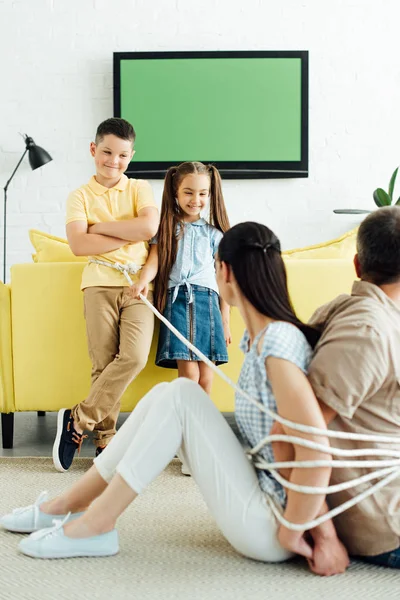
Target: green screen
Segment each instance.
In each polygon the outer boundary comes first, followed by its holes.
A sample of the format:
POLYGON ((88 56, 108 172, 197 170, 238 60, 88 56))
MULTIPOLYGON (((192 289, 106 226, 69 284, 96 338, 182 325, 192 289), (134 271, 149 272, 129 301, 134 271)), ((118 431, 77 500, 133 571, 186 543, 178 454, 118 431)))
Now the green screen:
POLYGON ((120 71, 121 116, 133 124, 137 134, 135 161, 183 161, 190 160, 225 161, 301 161, 301 58, 188 58, 183 59, 147 59, 121 60, 120 71))

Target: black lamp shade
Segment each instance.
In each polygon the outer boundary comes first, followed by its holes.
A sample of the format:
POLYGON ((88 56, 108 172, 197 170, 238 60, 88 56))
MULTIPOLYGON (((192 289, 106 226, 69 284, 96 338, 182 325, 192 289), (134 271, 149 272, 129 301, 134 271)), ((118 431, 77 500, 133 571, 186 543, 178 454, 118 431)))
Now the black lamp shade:
POLYGON ((43 148, 36 145, 34 141, 31 137, 26 137, 25 139, 26 145, 27 150, 28 149, 30 167, 34 170, 41 167, 52 160, 52 157, 43 148))

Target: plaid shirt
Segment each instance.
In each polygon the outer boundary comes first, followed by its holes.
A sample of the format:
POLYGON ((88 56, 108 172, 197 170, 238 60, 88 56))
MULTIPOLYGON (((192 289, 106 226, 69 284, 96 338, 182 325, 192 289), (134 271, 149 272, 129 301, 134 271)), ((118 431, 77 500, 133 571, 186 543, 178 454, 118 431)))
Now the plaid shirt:
MULTIPOLYGON (((240 345, 241 350, 246 354, 238 382, 239 387, 245 391, 272 411, 277 412, 276 402, 266 372, 265 361, 268 356, 276 357, 292 362, 306 374, 312 355, 312 350, 302 332, 295 326, 286 322, 275 321, 258 334, 249 349, 249 336, 246 330, 240 345), (260 339, 264 335, 261 351, 259 354, 257 348, 260 339)), ((240 394, 236 392, 235 405, 235 418, 244 443, 247 448, 252 448, 268 435, 274 422, 272 418, 261 411, 240 394)), ((271 473, 261 470, 257 470, 260 487, 282 506, 286 504, 286 493, 283 487, 276 481, 271 473)), ((275 462, 271 444, 267 444, 258 453, 268 462, 275 462)))

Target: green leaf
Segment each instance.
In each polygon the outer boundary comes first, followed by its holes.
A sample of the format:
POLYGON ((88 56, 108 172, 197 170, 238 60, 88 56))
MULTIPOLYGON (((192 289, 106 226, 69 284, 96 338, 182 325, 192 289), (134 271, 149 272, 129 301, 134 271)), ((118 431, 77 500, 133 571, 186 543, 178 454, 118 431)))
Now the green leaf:
POLYGON ((392 204, 393 198, 393 192, 396 179, 398 171, 398 167, 397 167, 392 175, 391 179, 390 180, 388 193, 390 198, 392 204))
POLYGON ((391 205, 391 200, 388 194, 381 188, 377 188, 373 193, 373 198, 375 202, 375 204, 379 207, 387 206, 391 205))
POLYGON ((395 204, 398 205, 400 205, 400 197, 399 197, 395 204))

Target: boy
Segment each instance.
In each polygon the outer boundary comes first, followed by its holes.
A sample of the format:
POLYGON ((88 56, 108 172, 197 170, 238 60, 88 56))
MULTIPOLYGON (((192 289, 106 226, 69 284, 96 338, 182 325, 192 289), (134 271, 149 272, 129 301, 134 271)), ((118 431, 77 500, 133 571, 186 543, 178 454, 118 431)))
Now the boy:
MULTIPOLYGON (((78 256, 89 256, 89 261, 83 272, 81 289, 84 293, 84 309, 86 322, 89 354, 92 362, 92 383, 88 397, 71 409, 61 409, 58 414, 57 433, 53 448, 53 462, 58 471, 64 472, 71 466, 76 450, 81 448, 85 430, 94 431, 97 456, 115 435, 121 397, 128 385, 145 366, 152 341, 154 318, 152 313, 140 299, 131 296, 127 279, 121 271, 92 261, 99 261, 144 267, 148 257, 147 240, 154 236, 158 227, 158 214, 150 184, 143 180, 130 179, 124 174, 134 153, 135 131, 125 119, 110 118, 100 124, 97 130, 95 141, 90 144, 90 151, 95 161, 96 173, 88 183, 70 194, 67 203, 66 231, 69 244, 73 253, 78 256)), ((133 282, 137 282, 139 275, 130 274, 133 282)))

